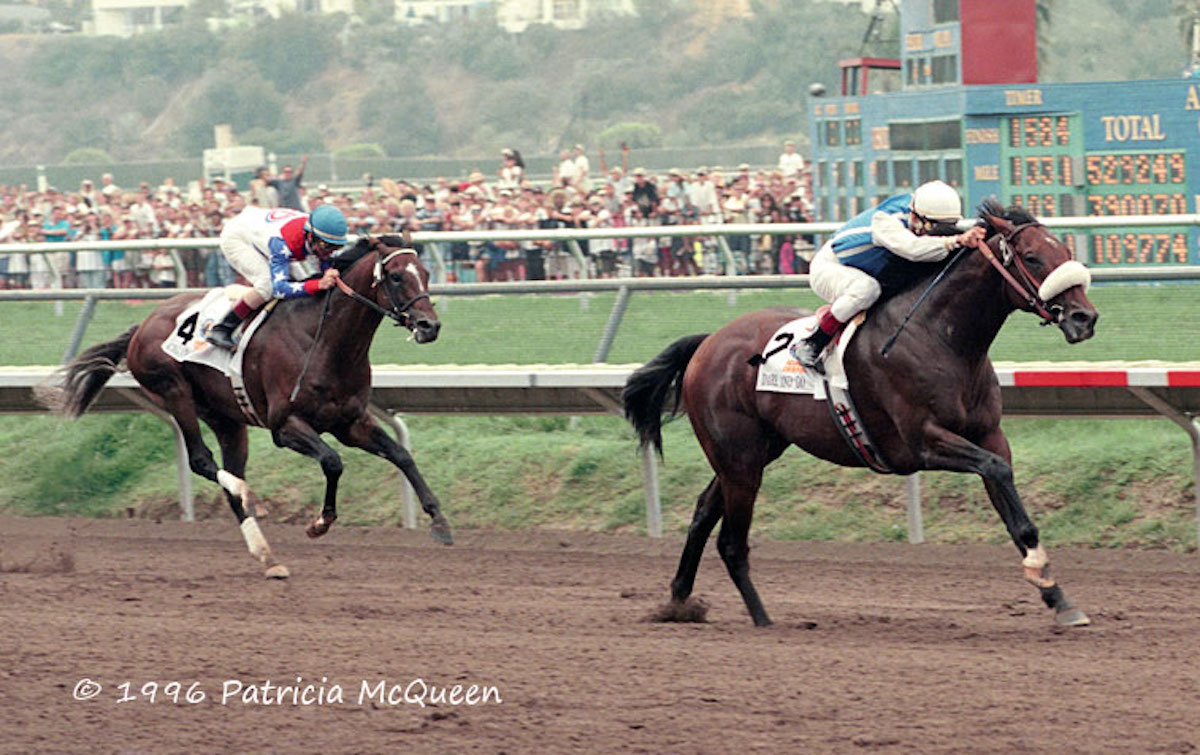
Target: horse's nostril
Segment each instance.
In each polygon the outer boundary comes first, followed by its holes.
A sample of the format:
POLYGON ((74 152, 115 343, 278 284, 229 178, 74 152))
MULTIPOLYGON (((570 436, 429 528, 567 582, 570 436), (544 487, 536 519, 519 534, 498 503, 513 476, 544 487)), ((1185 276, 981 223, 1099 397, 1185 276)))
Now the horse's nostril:
POLYGON ((1085 326, 1091 324, 1095 319, 1092 314, 1084 311, 1077 311, 1069 315, 1072 321, 1081 326, 1085 326))

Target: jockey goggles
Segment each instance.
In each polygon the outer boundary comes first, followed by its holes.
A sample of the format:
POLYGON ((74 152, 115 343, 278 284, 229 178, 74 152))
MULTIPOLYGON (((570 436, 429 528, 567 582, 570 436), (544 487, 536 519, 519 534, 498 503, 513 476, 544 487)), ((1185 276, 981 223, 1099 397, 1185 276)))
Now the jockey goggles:
POLYGON ((344 244, 336 243, 328 241, 320 237, 314 232, 310 232, 310 249, 319 257, 324 258, 330 256, 343 248, 344 244))

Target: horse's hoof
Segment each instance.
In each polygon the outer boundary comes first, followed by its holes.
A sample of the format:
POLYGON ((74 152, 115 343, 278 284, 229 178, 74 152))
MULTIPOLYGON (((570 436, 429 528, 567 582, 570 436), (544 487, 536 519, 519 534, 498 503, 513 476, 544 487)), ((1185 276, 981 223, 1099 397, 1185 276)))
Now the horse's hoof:
POLYGON ((1089 626, 1091 622, 1089 617, 1077 608, 1072 607, 1056 613, 1055 620, 1057 625, 1065 627, 1089 626))
POLYGON ((443 545, 453 545, 453 537, 452 532, 448 524, 436 524, 431 527, 431 535, 436 542, 443 545))
POLYGON ((672 600, 662 605, 648 617, 648 621, 663 623, 707 623, 708 604, 703 600, 694 596, 690 596, 684 601, 672 600))
POLYGON ((336 521, 336 517, 327 520, 323 517, 319 517, 307 526, 306 533, 309 538, 317 538, 327 533, 331 525, 336 521))
POLYGON ((287 567, 281 564, 277 564, 268 568, 265 572, 266 578, 271 579, 283 580, 290 577, 290 573, 287 567))

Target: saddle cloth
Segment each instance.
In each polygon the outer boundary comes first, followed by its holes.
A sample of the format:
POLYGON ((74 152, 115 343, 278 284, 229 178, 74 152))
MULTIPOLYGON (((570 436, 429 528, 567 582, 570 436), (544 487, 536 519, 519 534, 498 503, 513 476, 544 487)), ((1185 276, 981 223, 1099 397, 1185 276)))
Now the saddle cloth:
POLYGON ((827 399, 826 381, 834 387, 847 391, 849 387, 843 364, 844 353, 863 318, 857 316, 842 330, 832 348, 827 350, 824 360, 825 375, 807 372, 793 354, 793 349, 816 329, 820 310, 817 314, 793 320, 780 327, 768 342, 761 356, 756 388, 760 391, 811 395, 818 400, 827 399))
POLYGON ((247 289, 243 286, 232 285, 209 291, 203 298, 191 304, 177 316, 174 330, 162 344, 163 351, 179 362, 198 363, 220 371, 230 379, 235 395, 248 420, 257 425, 263 425, 245 392, 242 365, 246 347, 273 307, 274 300, 255 314, 250 321, 242 325, 242 334, 233 352, 210 345, 206 338, 212 327, 226 316, 247 289))

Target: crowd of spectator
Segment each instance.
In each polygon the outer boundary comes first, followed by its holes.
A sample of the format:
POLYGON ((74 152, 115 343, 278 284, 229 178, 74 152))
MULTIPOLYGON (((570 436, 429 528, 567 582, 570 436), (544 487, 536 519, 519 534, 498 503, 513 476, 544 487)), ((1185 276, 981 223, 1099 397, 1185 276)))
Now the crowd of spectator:
MULTIPOLYGON (((619 164, 609 166, 601 149, 594 171, 582 144, 564 152, 549 181, 531 181, 519 151, 505 148, 493 177, 475 169, 463 182, 439 178, 428 184, 398 180, 367 181, 365 188, 352 193, 331 191, 325 184, 310 188, 302 182, 307 159, 296 168, 285 165, 277 176, 260 168, 245 190, 218 179, 179 187, 169 178, 160 186, 118 187, 106 173, 98 186, 85 179, 76 191, 31 191, 25 186, 0 186, 0 243, 214 237, 225 222, 249 204, 311 210, 323 203, 333 203, 346 214, 351 233, 384 233, 405 230, 503 230, 549 228, 614 228, 688 224, 800 222, 810 219, 809 187, 803 161, 789 141, 772 169, 697 167, 686 171, 673 168, 660 175, 629 164, 630 150, 623 147, 619 164)), ((459 242, 441 246, 451 280, 474 281, 563 279, 589 275, 593 277, 694 275, 725 272, 725 261, 715 237, 593 239, 579 244, 578 252, 562 242, 538 241, 459 242)), ((236 277, 217 249, 178 250, 186 280, 179 281, 175 262, 167 248, 0 255, 0 288, 121 288, 225 285, 236 277)), ((740 273, 805 273, 812 240, 765 233, 726 238, 740 273)))

